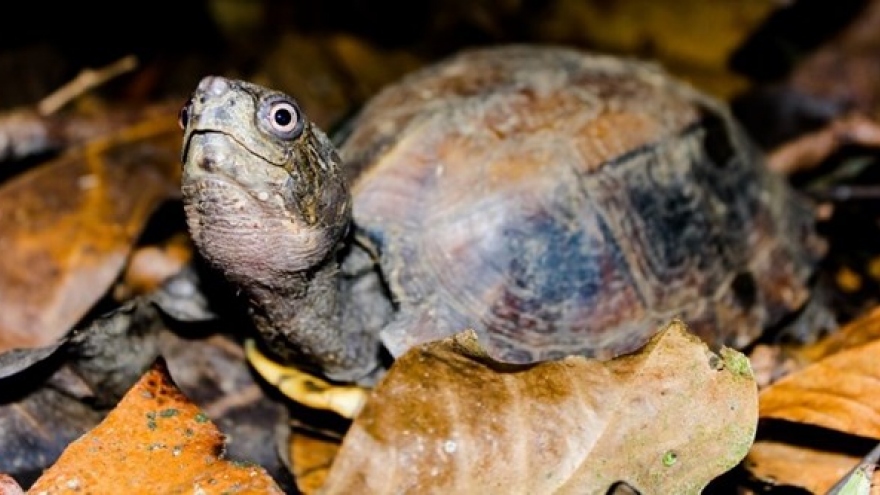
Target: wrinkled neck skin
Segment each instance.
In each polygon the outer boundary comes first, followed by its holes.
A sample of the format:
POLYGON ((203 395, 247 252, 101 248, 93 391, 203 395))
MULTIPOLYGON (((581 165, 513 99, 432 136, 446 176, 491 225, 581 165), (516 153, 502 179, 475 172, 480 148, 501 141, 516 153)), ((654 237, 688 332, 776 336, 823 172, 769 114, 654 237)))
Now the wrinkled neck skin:
POLYGON ((302 132, 289 135, 272 131, 273 119, 268 117, 279 101, 291 102, 286 95, 242 81, 212 77, 204 78, 182 114, 185 121, 182 188, 186 216, 192 238, 204 257, 234 283, 248 300, 255 327, 273 354, 290 364, 323 374, 333 380, 361 383, 378 368, 380 347, 374 329, 360 313, 362 299, 351 298, 353 284, 341 275, 337 254, 346 244, 346 232, 351 221, 351 199, 335 148, 323 133, 303 118, 302 132))
POLYGON ((370 383, 379 366, 378 356, 379 344, 373 333, 364 327, 363 323, 350 316, 355 314, 354 308, 345 306, 351 300, 344 292, 348 284, 342 283, 340 269, 333 256, 312 270, 291 273, 271 286, 260 284, 241 285, 246 292, 253 322, 270 350, 284 360, 321 373, 332 380, 344 382, 370 383))

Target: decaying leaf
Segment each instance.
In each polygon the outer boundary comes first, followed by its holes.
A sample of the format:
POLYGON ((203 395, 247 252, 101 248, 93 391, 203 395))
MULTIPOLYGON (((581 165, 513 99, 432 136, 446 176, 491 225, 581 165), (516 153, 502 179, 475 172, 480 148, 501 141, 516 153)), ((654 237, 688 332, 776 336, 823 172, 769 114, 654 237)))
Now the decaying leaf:
POLYGON ((162 202, 179 194, 178 187, 180 133, 173 114, 163 114, 76 149, 47 164, 16 177, 0 187, 0 285, 0 351, 20 347, 38 347, 52 344, 78 321, 117 277, 134 242, 150 215, 162 202))
POLYGON ((816 492, 825 492, 859 462, 861 452, 850 444, 859 443, 857 437, 846 438, 847 434, 867 438, 880 439, 880 400, 877 393, 877 383, 880 378, 880 362, 877 358, 880 348, 880 308, 875 310, 826 338, 793 354, 806 364, 803 368, 785 377, 763 390, 760 395, 760 415, 762 419, 775 420, 818 427, 810 436, 802 433, 781 435, 762 432, 748 456, 746 465, 751 473, 758 478, 777 484, 797 486, 816 492), (820 441, 818 432, 822 429, 842 433, 835 442, 820 441))
POLYGON ((0 470, 28 484, 55 461, 69 443, 93 428, 150 366, 157 356, 156 334, 162 325, 157 309, 144 298, 137 298, 75 330, 61 339, 56 353, 44 356, 43 349, 35 349, 36 357, 24 350, 0 353, 0 363, 8 359, 10 364, 4 369, 0 366, 0 470), (42 356, 45 360, 33 360, 42 356), (14 372, 5 376, 2 372, 14 372))
POLYGON ((198 407, 192 403, 176 388, 161 360, 136 384, 100 425, 68 447, 56 463, 41 476, 29 490, 33 493, 267 493, 283 493, 261 467, 224 460, 224 436, 198 407))
POLYGON ((760 414, 762 418, 771 418, 810 424, 851 434, 880 439, 880 396, 877 392, 880 381, 880 339, 836 353, 784 378, 762 391, 760 395, 760 414))
POLYGON ((293 429, 290 436, 288 456, 290 460, 291 470, 298 489, 304 494, 319 493, 326 481, 327 475, 339 450, 339 440, 293 429))
POLYGON ((175 111, 178 104, 159 104, 148 106, 137 106, 101 107, 49 115, 43 114, 33 107, 21 108, 0 112, 0 160, 14 160, 78 145, 103 136, 112 135, 120 129, 175 111))
POLYGON ((850 322, 843 327, 813 344, 795 348, 791 350, 792 355, 796 356, 801 363, 808 364, 813 363, 844 350, 857 347, 880 339, 880 306, 860 317, 850 322))
POLYGON ((826 357, 846 349, 859 346, 880 338, 880 306, 861 317, 848 323, 836 331, 811 344, 806 345, 794 344, 778 344, 774 345, 764 344, 755 346, 750 355, 752 366, 755 371, 759 387, 763 388, 778 380, 826 357))
POLYGON ((189 236, 182 232, 178 233, 158 243, 140 247, 132 253, 123 273, 120 282, 114 289, 114 297, 118 300, 126 300, 137 295, 142 295, 155 292, 161 285, 182 271, 192 258, 193 249, 189 236))
POLYGON ((189 399, 198 405, 226 435, 226 453, 230 458, 245 459, 260 465, 283 487, 293 485, 286 465, 280 459, 276 449, 278 429, 288 426, 287 411, 283 404, 268 397, 256 382, 245 362, 241 346, 226 336, 216 335, 199 339, 185 338, 171 332, 161 332, 159 342, 162 356, 166 359, 168 368, 176 383, 189 399))
POLYGON ((503 366, 485 357, 471 332, 413 349, 397 360, 348 431, 323 489, 328 493, 493 493, 604 493, 614 482, 623 481, 645 493, 698 493, 710 480, 737 464, 752 443, 757 423, 757 391, 746 357, 725 348, 719 357, 686 331, 684 324, 675 320, 639 352, 606 362, 573 357, 529 366, 503 366))
MULTIPOLYGON (((797 486, 815 493, 825 493, 859 463, 861 457, 838 452, 832 452, 800 445, 793 445, 780 441, 758 440, 748 454, 746 465, 750 473, 762 480, 779 485, 797 486)), ((873 473, 874 484, 880 486, 880 474, 873 473)))

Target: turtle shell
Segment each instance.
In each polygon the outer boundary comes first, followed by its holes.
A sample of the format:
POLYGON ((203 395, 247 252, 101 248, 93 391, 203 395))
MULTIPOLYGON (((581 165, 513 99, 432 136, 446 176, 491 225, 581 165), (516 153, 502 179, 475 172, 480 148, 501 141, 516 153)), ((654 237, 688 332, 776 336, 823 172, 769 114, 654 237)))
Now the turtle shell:
POLYGON ((740 346, 803 305, 808 297, 808 283, 821 252, 810 209, 781 179, 764 168, 761 156, 721 104, 669 76, 655 65, 555 47, 511 46, 468 51, 415 73, 381 92, 362 110, 341 150, 352 185, 355 226, 376 246, 383 274, 399 310, 381 336, 393 356, 414 345, 473 327, 492 358, 521 364, 576 353, 604 358, 636 349, 670 318, 681 317, 695 333, 712 343, 740 346))

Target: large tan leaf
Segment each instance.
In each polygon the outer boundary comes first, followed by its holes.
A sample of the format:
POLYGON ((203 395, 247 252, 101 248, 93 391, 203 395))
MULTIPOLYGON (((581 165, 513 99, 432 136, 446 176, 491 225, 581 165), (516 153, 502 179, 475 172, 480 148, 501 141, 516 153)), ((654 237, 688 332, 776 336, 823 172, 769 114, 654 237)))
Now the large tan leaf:
POLYGON ((738 463, 753 441, 757 419, 757 391, 747 359, 735 351, 725 350, 718 357, 675 320, 639 352, 606 362, 570 357, 558 361, 518 367, 499 365, 485 357, 471 332, 410 350, 393 365, 349 430, 323 488, 328 493, 525 493, 603 493, 619 479, 646 493, 697 493, 711 480, 738 463))
POLYGON ((157 205, 178 194, 180 133, 173 113, 167 113, 122 129, 108 137, 88 144, 9 181, 0 188, 0 294, 0 352, 13 348, 36 347, 52 344, 88 311, 99 297, 105 293, 122 268, 136 238, 157 205))
POLYGON ((30 489, 31 493, 158 494, 175 493, 227 494, 235 493, 282 494, 281 490, 263 468, 224 459, 224 436, 202 411, 175 386, 162 362, 158 362, 126 395, 104 421, 89 433, 71 444, 52 467, 46 470, 30 489))

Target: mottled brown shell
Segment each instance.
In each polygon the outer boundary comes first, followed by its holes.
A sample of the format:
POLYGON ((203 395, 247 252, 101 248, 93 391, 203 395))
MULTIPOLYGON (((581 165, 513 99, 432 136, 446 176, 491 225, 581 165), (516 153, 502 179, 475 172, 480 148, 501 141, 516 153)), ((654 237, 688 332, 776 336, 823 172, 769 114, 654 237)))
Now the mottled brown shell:
POLYGON ((761 157, 720 104, 675 80, 653 65, 558 48, 514 46, 470 51, 416 73, 377 95, 362 112, 341 151, 353 184, 355 223, 379 251, 382 270, 400 310, 397 319, 382 333, 383 341, 395 356, 413 344, 473 327, 494 357, 513 362, 528 362, 573 353, 606 356, 632 350, 643 343, 661 323, 680 315, 698 335, 712 342, 742 345, 804 303, 820 244, 813 234, 811 213, 781 179, 765 170, 761 157))

